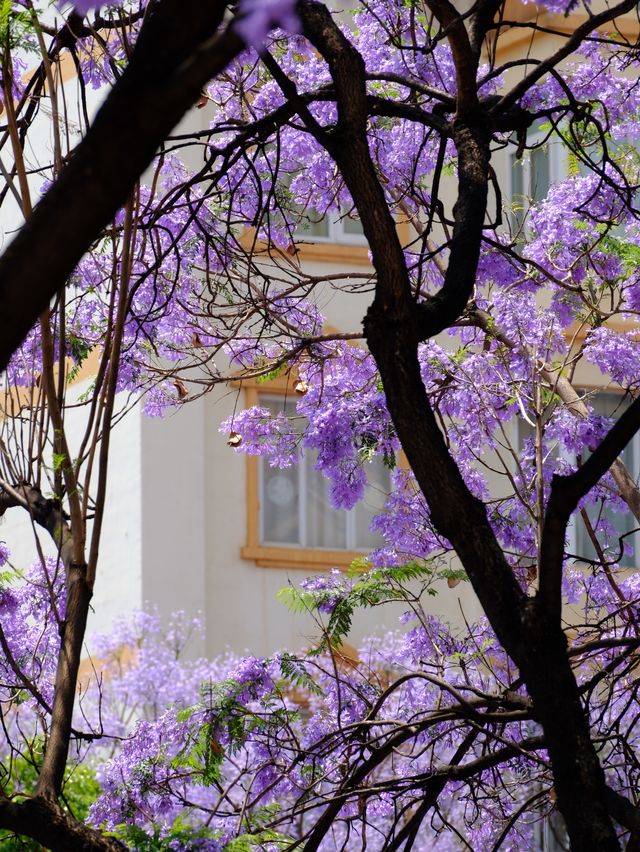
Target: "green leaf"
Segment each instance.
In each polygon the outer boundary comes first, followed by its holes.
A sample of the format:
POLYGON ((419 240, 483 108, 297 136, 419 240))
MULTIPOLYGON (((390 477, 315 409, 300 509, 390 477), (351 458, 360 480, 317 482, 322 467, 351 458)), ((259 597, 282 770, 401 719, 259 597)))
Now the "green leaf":
POLYGON ((63 453, 57 453, 53 452, 53 470, 57 472, 62 468, 66 460, 66 455, 63 453))
POLYGON ((303 662, 287 653, 284 653, 280 660, 280 668, 283 676, 291 683, 297 687, 306 689, 315 694, 321 696, 324 694, 322 689, 314 680, 307 670, 303 662))
POLYGON ((272 381, 282 375, 288 369, 287 365, 283 363, 266 373, 257 377, 256 380, 257 383, 262 384, 272 381))

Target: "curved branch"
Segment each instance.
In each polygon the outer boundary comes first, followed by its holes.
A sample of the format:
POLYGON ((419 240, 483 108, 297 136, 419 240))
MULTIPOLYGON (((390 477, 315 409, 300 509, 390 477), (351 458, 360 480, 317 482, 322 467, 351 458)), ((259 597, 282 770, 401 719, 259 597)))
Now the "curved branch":
POLYGON ((244 43, 231 29, 215 34, 227 5, 223 0, 159 0, 143 26, 129 65, 114 87, 87 134, 56 181, 0 260, 0 370, 5 368, 11 355, 50 300, 65 282, 84 253, 125 200, 135 181, 152 160, 158 147, 198 97, 204 85, 242 50, 244 43))
POLYGON ((561 608, 561 593, 562 563, 567 525, 580 500, 597 484, 640 428, 640 398, 637 398, 621 416, 598 446, 580 468, 570 475, 554 475, 543 524, 540 561, 540 585, 537 597, 554 621, 559 621, 561 608))
POLYGON ((126 852, 126 846, 115 838, 105 836, 99 832, 77 821, 65 813, 57 804, 37 796, 20 803, 4 798, 0 798, 0 826, 19 835, 25 835, 34 839, 52 852, 126 852))
POLYGON ((574 52, 593 31, 635 8, 638 0, 623 0, 623 2, 596 14, 590 15, 585 22, 578 26, 562 47, 546 59, 542 61, 530 72, 526 75, 506 94, 501 98, 492 110, 493 115, 497 115, 515 105, 524 94, 529 91, 536 82, 574 52))

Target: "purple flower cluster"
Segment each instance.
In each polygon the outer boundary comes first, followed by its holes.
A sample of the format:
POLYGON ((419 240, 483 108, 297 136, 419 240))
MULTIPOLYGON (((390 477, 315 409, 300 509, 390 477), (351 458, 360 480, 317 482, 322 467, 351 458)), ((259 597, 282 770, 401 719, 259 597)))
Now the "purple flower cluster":
MULTIPOLYGON (((367 560, 371 570, 346 577, 337 570, 303 582, 300 593, 330 637, 306 655, 185 662, 182 654, 196 625, 177 615, 165 626, 156 613, 138 613, 92 643, 94 674, 83 675, 74 729, 84 733, 71 760, 94 767, 102 789, 91 816, 93 824, 117 830, 125 823, 160 838, 169 848, 220 849, 248 834, 266 850, 299 841, 357 768, 367 765, 366 786, 343 799, 325 849, 385 849, 396 819, 418 811, 425 785, 457 756, 470 734, 469 718, 501 708, 473 733, 463 759, 470 762, 515 743, 513 759, 468 778, 451 773, 434 812, 416 837, 415 849, 495 848, 514 819, 505 848, 533 848, 535 824, 554 809, 546 751, 518 745, 540 734, 512 665, 483 619, 459 635, 424 611, 412 588, 426 572, 423 594, 434 594, 433 578, 460 580, 451 567, 451 544, 436 533, 422 493, 403 459, 376 365, 366 348, 326 336, 321 308, 337 292, 372 288, 369 274, 327 272, 302 262, 300 248, 325 221, 350 223, 357 212, 337 166, 321 142, 338 121, 329 72, 321 55, 301 36, 293 0, 242 0, 233 27, 249 48, 206 89, 212 125, 198 135, 198 153, 207 166, 194 173, 169 152, 157 157, 148 184, 137 189, 130 217, 122 211, 73 273, 62 323, 53 332, 54 356, 76 372, 111 340, 117 310, 126 305, 117 389, 144 400, 145 411, 158 416, 193 394, 235 372, 263 380, 284 371, 298 383, 295 405, 239 411, 220 426, 232 447, 285 469, 312 452, 336 508, 351 509, 364 497, 369 462, 376 457, 393 470, 391 493, 373 525, 384 542, 367 560), (406 631, 368 640, 353 658, 337 646, 353 609, 394 599, 404 606, 406 631), (296 115, 277 125, 287 101, 275 77, 257 59, 266 42, 317 126, 313 134, 296 115), (537 805, 525 802, 535 788, 537 805)), ((542 522, 553 476, 573 472, 602 440, 616 414, 597 414, 596 396, 576 389, 581 370, 628 394, 638 393, 640 354, 635 318, 640 307, 640 233, 634 208, 637 186, 640 88, 619 54, 600 38, 586 43, 559 77, 544 77, 519 103, 549 120, 548 134, 564 149, 568 176, 528 210, 519 236, 487 225, 472 298, 455 329, 419 347, 421 378, 448 448, 471 492, 486 502, 490 523, 523 590, 535 583, 542 522), (579 123, 568 120, 567 85, 581 106, 579 123)), ((613 469, 581 502, 565 544, 564 596, 580 616, 571 656, 610 784, 625 793, 637 789, 637 776, 624 755, 638 750, 638 702, 632 667, 617 675, 618 647, 637 634, 639 581, 617 566, 634 548, 621 540, 618 518, 627 508, 613 469), (581 523, 598 545, 593 558, 574 552, 581 523)), ((65 607, 63 570, 57 560, 40 561, 20 575, 2 541, 0 582, 2 759, 38 753, 48 734, 55 664, 65 607)), ((369 97, 437 116, 457 93, 453 52, 415 3, 386 0, 339 18, 339 25, 364 58, 369 97)), ((418 302, 441 288, 450 244, 424 229, 437 212, 434 172, 443 156, 444 173, 455 177, 455 145, 440 139, 429 121, 413 121, 390 112, 368 117, 369 150, 390 210, 414 228, 403 257, 418 302)), ((97 88, 113 84, 136 36, 119 22, 106 41, 85 36, 76 49, 83 80, 97 88)), ((11 361, 2 389, 40 388, 43 345, 36 326, 11 361)), ((481 66, 482 96, 501 92, 502 79, 481 66)), ((14 95, 21 97, 22 57, 13 56, 14 95)), ((514 149, 522 140, 500 132, 494 146, 514 149)), ((74 0, 81 15, 104 5, 96 0, 74 0)), ((557 14, 570 9, 564 0, 539 3, 557 14)))

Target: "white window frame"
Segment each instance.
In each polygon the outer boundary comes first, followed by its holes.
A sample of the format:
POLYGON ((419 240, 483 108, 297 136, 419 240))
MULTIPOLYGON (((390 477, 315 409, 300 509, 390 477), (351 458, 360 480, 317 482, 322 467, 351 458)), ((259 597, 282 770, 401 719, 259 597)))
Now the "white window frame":
POLYGON ((368 245, 367 240, 364 234, 354 234, 346 233, 344 229, 344 223, 349 217, 345 214, 338 216, 333 213, 320 218, 318 221, 328 221, 327 236, 316 235, 311 233, 306 233, 303 228, 296 229, 295 234, 296 238, 306 243, 335 244, 360 246, 364 246, 368 245))
MULTIPOLYGON (((527 230, 526 219, 534 197, 533 187, 531 186, 532 170, 531 158, 534 150, 539 150, 530 146, 541 145, 548 136, 548 131, 534 130, 527 134, 527 147, 524 151, 521 159, 516 159, 517 150, 515 146, 507 148, 507 205, 509 218, 513 226, 518 225, 519 220, 525 223, 524 228, 525 235, 527 230), (522 193, 515 197, 514 173, 515 168, 522 169, 522 193), (513 208, 514 203, 522 206, 517 212, 513 208)), ((559 183, 567 176, 566 157, 561 141, 556 136, 550 136, 546 143, 549 169, 549 186, 559 183)))
MULTIPOLYGON (((578 547, 578 529, 577 524, 582 522, 577 509, 571 516, 567 527, 568 539, 567 545, 569 553, 577 555, 578 547)), ((629 543, 633 549, 634 565, 622 565, 622 569, 631 570, 640 567, 640 529, 625 537, 624 541, 629 543)), ((640 473, 640 433, 636 433, 628 445, 632 448, 634 469, 629 471, 630 475, 636 480, 640 473)), ((577 388, 581 396, 592 397, 599 394, 606 394, 610 396, 620 396, 621 400, 623 395, 614 390, 603 388, 584 388, 577 388)), ((521 452, 523 437, 521 428, 524 417, 520 414, 514 420, 515 442, 514 449, 519 453, 521 452)), ((574 455, 563 456, 570 462, 575 463, 576 459, 574 455)))

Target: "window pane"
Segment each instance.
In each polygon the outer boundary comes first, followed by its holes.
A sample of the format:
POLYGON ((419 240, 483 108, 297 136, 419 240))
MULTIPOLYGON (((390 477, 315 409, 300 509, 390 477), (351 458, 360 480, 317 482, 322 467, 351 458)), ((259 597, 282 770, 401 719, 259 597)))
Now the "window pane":
POLYGON ((306 486, 304 495, 306 506, 306 546, 342 549, 346 549, 346 513, 342 510, 337 510, 331 506, 328 495, 328 481, 317 471, 313 469, 315 454, 307 454, 304 458, 306 486))
MULTIPOLYGON (((604 500, 588 510, 589 519, 594 527, 599 520, 604 520, 612 524, 619 536, 632 531, 636 525, 635 519, 629 510, 623 511, 614 511, 608 501, 604 500)), ((619 395, 610 393, 597 393, 589 401, 596 414, 616 419, 620 417, 624 410, 628 407, 629 403, 619 395)), ((578 556, 583 558, 597 560, 597 554, 585 527, 583 520, 578 516, 576 520, 576 551, 578 556)), ((621 458, 632 476, 636 477, 637 467, 637 461, 633 443, 630 443, 621 454, 621 458)), ((634 567, 637 563, 635 555, 624 555, 619 564, 626 567, 634 567)), ((618 550, 616 540, 612 537, 612 548, 607 555, 612 559, 616 558, 618 550)), ((625 539, 626 544, 631 545, 635 536, 630 536, 625 539)))
POLYGON ((549 190, 551 183, 550 176, 549 147, 546 145, 535 149, 530 152, 530 185, 528 189, 528 193, 535 204, 545 198, 549 190))
MULTIPOLYGON (((260 458, 260 502, 262 542, 268 544, 283 544, 317 548, 370 550, 383 544, 381 537, 368 531, 373 517, 381 512, 390 490, 390 473, 379 458, 365 465, 368 483, 363 500, 350 512, 335 509, 329 501, 329 481, 313 468, 317 458, 316 452, 306 451, 299 465, 283 470, 271 468, 266 459, 260 458)), ((282 413, 290 417, 297 415, 295 400, 260 396, 259 404, 275 415, 282 413)))
POLYGON ((365 466, 368 482, 363 501, 356 506, 353 511, 355 515, 355 540, 354 545, 355 549, 372 550, 383 545, 383 539, 379 534, 369 531, 373 518, 381 513, 390 490, 390 472, 381 459, 377 457, 365 466))
POLYGON ((524 194, 524 161, 516 159, 515 155, 510 155, 511 167, 511 175, 512 201, 521 202, 524 194))
POLYGON ((328 218, 314 210, 310 210, 307 217, 302 218, 296 229, 296 235, 304 237, 329 238, 329 222, 328 218))
POLYGON ((513 154, 509 156, 511 176, 511 203, 512 211, 510 219, 513 233, 520 233, 524 222, 526 205, 524 181, 525 171, 525 165, 522 159, 518 161, 513 154))
POLYGON ((361 220, 347 217, 346 216, 341 219, 342 232, 348 235, 363 236, 363 229, 361 220))
POLYGON ((299 518, 299 494, 298 469, 294 467, 282 470, 272 468, 262 459, 262 497, 261 501, 263 530, 263 540, 270 543, 289 544, 296 544, 300 543, 299 518))
MULTIPOLYGON (((260 500, 262 531, 262 540, 269 543, 284 544, 300 544, 299 513, 299 472, 296 466, 284 469, 273 468, 269 466, 268 460, 260 458, 261 488, 260 500)), ((282 399, 260 397, 259 404, 271 412, 273 416, 283 413, 290 416, 295 414, 295 405, 288 400, 282 399)))

